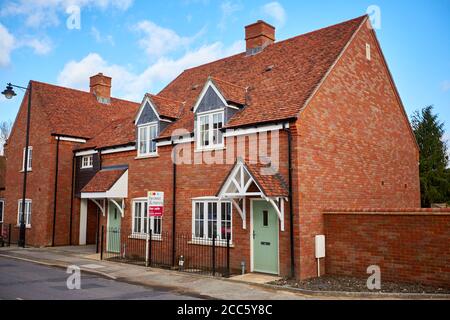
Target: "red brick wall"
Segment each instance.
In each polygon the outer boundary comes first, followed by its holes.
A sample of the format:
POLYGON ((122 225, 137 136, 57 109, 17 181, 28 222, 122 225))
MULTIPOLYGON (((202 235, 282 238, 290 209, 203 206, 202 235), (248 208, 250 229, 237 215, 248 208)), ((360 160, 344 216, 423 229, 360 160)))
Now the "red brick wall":
POLYGON ((316 265, 314 257, 314 236, 324 232, 321 212, 324 208, 389 207, 395 208, 420 207, 420 198, 418 164, 418 151, 406 117, 396 94, 373 33, 364 25, 306 109, 300 113, 297 125, 297 144, 296 149, 298 177, 295 188, 300 192, 296 194, 300 218, 296 227, 300 228, 300 246, 297 241, 297 258, 300 254, 300 270, 296 272, 303 278, 316 276, 316 265), (366 60, 366 42, 371 45, 371 61, 366 60))
MULTIPOLYGON (((102 155, 102 167, 121 164, 129 164, 129 192, 126 204, 125 217, 122 221, 122 231, 131 233, 132 202, 134 198, 146 197, 148 190, 165 191, 165 204, 162 231, 172 233, 172 181, 173 177, 171 156, 172 146, 158 148, 159 158, 135 159, 136 152, 102 155)), ((177 192, 176 196, 177 234, 183 233, 188 235, 192 234, 192 198, 208 196, 214 197, 233 166, 233 164, 182 164, 177 166, 177 192)), ((233 238, 234 246, 231 250, 232 268, 238 270, 242 261, 246 262, 247 270, 250 270, 250 201, 247 201, 246 231, 242 227, 242 220, 239 214, 233 209, 233 238)), ((285 232, 280 232, 280 262, 281 274, 288 275, 290 270, 289 231, 289 214, 288 205, 286 202, 285 215, 285 232)), ((285 133, 281 133, 279 138, 280 172, 288 182, 287 169, 287 137, 285 133)), ((191 160, 203 153, 194 152, 194 145, 191 143, 191 160)), ((76 219, 79 226, 79 200, 77 200, 76 209, 76 219)), ((245 150, 248 158, 250 152, 247 139, 245 150)), ((235 140, 235 153, 231 160, 235 163, 237 148, 235 140)), ((268 142, 268 148, 270 156, 271 139, 269 135, 268 142)), ((102 219, 102 223, 106 226, 106 219, 102 219)), ((230 147, 227 139, 227 146, 230 147)))
MULTIPOLYGON (((51 244, 50 225, 49 226, 52 199, 53 183, 52 174, 54 171, 54 165, 52 166, 54 155, 54 150, 51 146, 51 140, 55 138, 50 136, 50 131, 47 125, 48 123, 42 112, 33 112, 33 108, 31 114, 30 139, 30 144, 33 148, 33 155, 32 172, 28 172, 27 191, 27 198, 32 200, 32 215, 31 228, 26 231, 26 243, 38 246, 43 246, 51 244)), ((25 142, 27 103, 27 95, 25 95, 15 123, 14 124, 8 144, 5 148, 5 154, 7 158, 6 177, 5 206, 5 223, 11 223, 14 229, 18 229, 17 225, 18 205, 18 200, 22 198, 23 179, 22 166, 23 150, 25 146, 25 142)))
MULTIPOLYGON (((27 182, 27 199, 32 199, 32 210, 31 227, 26 232, 26 239, 27 245, 36 246, 50 246, 52 242, 55 181, 56 151, 56 139, 51 134, 45 114, 40 105, 33 103, 31 111, 30 132, 30 145, 33 149, 32 171, 28 173, 27 182)), ((23 151, 25 144, 27 101, 27 95, 25 95, 7 145, 5 149, 5 154, 7 158, 5 204, 5 223, 10 223, 18 230, 17 223, 18 200, 22 198, 23 179, 22 166, 23 151)), ((65 245, 69 243, 69 231, 70 208, 73 148, 78 144, 60 140, 59 153, 59 163, 58 186, 55 239, 55 245, 65 245)))
POLYGON ((450 210, 444 211, 426 212, 418 210, 413 210, 419 212, 400 212, 387 210, 383 212, 363 212, 333 213, 325 214, 326 254, 326 272, 329 274, 359 276, 368 277, 366 271, 368 266, 377 264, 380 268, 382 280, 418 283, 450 287, 450 210))

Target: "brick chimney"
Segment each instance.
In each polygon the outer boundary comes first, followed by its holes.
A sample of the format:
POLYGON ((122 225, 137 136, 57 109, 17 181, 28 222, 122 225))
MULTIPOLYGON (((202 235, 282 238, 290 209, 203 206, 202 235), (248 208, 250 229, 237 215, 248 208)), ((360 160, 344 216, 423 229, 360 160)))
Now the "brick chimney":
POLYGON ((112 78, 107 76, 105 76, 101 73, 97 73, 99 74, 90 77, 90 92, 94 94, 96 96, 98 101, 104 103, 109 103, 111 96, 111 86, 112 78))
POLYGON ((257 22, 249 25, 245 27, 245 34, 246 46, 247 54, 253 54, 263 50, 267 46, 275 42, 275 27, 259 19, 257 22))

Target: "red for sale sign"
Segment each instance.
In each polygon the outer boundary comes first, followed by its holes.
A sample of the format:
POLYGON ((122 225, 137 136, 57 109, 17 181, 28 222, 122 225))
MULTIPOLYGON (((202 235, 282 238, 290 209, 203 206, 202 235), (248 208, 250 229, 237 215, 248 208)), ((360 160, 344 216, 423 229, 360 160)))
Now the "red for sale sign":
POLYGON ((164 210, 164 192, 153 191, 149 191, 148 194, 148 211, 149 216, 158 217, 159 217, 163 216, 164 210))

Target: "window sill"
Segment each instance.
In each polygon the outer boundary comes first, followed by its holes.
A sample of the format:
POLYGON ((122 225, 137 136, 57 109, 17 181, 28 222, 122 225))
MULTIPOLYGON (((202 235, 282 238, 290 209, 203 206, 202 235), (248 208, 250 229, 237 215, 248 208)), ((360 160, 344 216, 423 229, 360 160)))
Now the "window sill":
MULTIPOLYGON (((145 234, 141 234, 135 233, 129 236, 128 235, 128 239, 146 240, 147 239, 147 235, 145 234)), ((159 235, 153 235, 152 237, 152 241, 162 241, 162 237, 159 235)))
POLYGON ((159 157, 159 154, 157 153, 153 153, 155 154, 143 155, 135 157, 135 160, 147 159, 151 158, 155 158, 159 157))
POLYGON ((199 153, 215 151, 219 151, 226 150, 226 147, 224 146, 219 146, 217 147, 211 148, 207 148, 197 149, 197 147, 194 151, 195 153, 199 153))
MULTIPOLYGON (((188 241, 188 244, 191 245, 210 246, 212 246, 212 242, 211 240, 199 239, 193 239, 190 241, 188 241)), ((226 241, 218 240, 217 240, 215 244, 215 246, 220 247, 227 247, 226 241)), ((234 244, 230 241, 230 248, 234 248, 234 244)))
MULTIPOLYGON (((26 225, 26 229, 31 229, 31 225, 26 225)), ((20 228, 20 224, 18 224, 17 223, 16 228, 20 228)))
MULTIPOLYGON (((28 169, 27 172, 28 173, 32 172, 32 169, 28 169)), ((18 172, 23 173, 25 172, 23 169, 18 172)))
POLYGON ((93 169, 93 166, 89 167, 82 167, 79 169, 84 170, 89 169, 93 169))

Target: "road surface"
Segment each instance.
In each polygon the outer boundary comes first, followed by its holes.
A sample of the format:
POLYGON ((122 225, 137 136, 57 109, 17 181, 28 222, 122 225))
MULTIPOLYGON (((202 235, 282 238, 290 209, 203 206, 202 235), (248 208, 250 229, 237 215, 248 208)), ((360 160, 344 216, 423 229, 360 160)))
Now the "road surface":
POLYGON ((30 262, 0 257, 0 300, 51 300, 55 299, 62 300, 89 300, 93 299, 136 300, 174 300, 197 299, 196 297, 187 295, 186 293, 181 294, 167 289, 153 288, 130 284, 105 278, 87 273, 81 272, 81 277, 80 281, 81 289, 76 289, 70 290, 67 286, 67 280, 70 275, 64 269, 36 264, 30 262))

